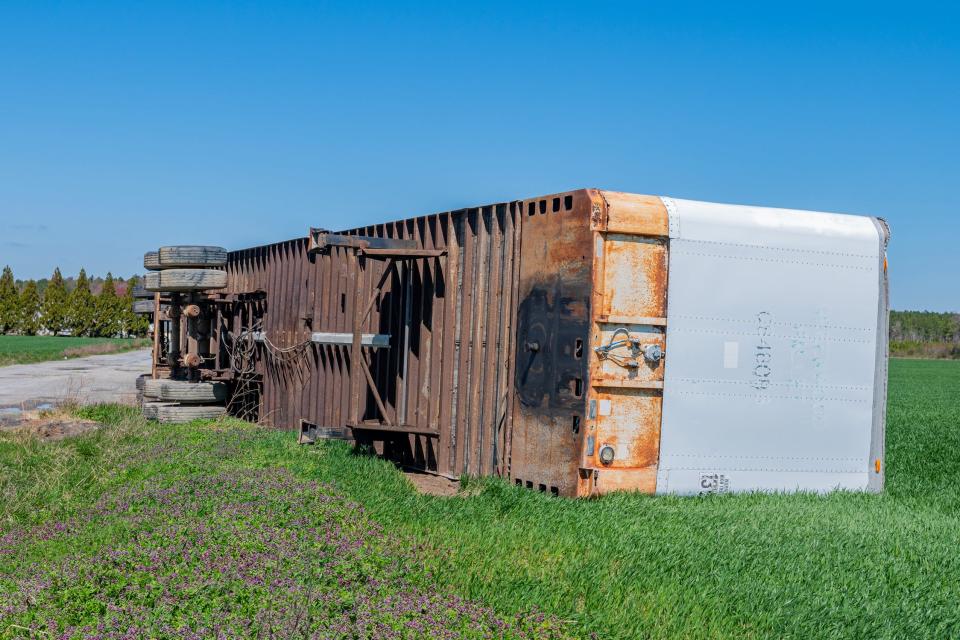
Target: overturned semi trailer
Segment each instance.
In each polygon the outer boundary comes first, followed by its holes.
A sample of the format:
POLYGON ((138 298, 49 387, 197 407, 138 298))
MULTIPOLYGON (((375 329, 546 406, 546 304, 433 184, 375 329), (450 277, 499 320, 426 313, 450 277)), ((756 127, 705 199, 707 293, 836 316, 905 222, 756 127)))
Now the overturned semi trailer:
POLYGON ((181 354, 157 353, 157 376, 222 381, 231 389, 230 409, 279 427, 299 430, 304 440, 330 435, 351 438, 404 465, 446 476, 497 475, 532 489, 568 496, 588 496, 618 490, 681 494, 759 490, 879 490, 883 488, 887 339, 886 225, 877 218, 697 202, 598 190, 577 191, 453 211, 337 232, 313 229, 303 238, 228 253, 226 288, 210 294, 209 340, 189 371, 181 354))

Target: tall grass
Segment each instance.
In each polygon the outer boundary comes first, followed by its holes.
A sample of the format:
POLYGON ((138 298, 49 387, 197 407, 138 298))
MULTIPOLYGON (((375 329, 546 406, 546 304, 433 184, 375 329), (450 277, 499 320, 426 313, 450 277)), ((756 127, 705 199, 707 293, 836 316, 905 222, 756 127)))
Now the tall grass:
POLYGON ((40 523, 57 516, 72 512, 93 502, 105 491, 121 484, 121 472, 131 461, 142 460, 151 445, 150 430, 132 407, 108 406, 80 408, 81 416, 106 421, 111 426, 59 442, 46 442, 29 432, 12 430, 0 437, 0 528, 40 523))

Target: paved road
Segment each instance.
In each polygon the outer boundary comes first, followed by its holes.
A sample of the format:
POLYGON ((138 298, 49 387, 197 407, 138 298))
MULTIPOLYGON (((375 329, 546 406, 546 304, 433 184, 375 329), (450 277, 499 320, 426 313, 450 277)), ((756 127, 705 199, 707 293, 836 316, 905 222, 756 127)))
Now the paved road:
POLYGON ((0 367, 0 408, 16 406, 31 409, 39 404, 54 403, 74 399, 84 404, 107 402, 133 403, 136 397, 135 380, 137 375, 150 371, 151 350, 139 350, 118 354, 100 355, 73 359, 0 367))

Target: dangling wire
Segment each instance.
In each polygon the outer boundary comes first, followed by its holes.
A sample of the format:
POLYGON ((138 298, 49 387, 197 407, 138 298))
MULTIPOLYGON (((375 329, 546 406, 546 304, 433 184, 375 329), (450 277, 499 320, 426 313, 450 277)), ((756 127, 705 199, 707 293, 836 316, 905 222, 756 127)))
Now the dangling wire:
POLYGON ((600 360, 609 360, 624 368, 638 368, 640 364, 639 357, 641 356, 650 363, 657 363, 662 358, 662 348, 657 344, 649 344, 643 347, 639 338, 631 337, 629 331, 623 327, 618 327, 612 334, 608 343, 594 348, 595 352, 600 360), (617 355, 614 351, 623 348, 629 348, 629 356, 617 355), (617 340, 617 336, 621 334, 626 335, 625 339, 617 340))
POLYGON ((260 414, 260 382, 256 367, 257 357, 257 344, 254 338, 254 331, 261 325, 258 318, 251 327, 242 329, 239 335, 235 337, 229 331, 224 334, 234 378, 234 388, 227 406, 229 413, 243 420, 259 422, 260 414))

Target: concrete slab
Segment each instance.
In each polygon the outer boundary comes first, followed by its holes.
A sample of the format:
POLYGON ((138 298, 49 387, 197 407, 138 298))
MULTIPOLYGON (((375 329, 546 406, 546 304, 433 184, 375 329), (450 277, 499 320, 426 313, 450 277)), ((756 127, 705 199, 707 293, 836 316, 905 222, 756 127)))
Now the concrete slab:
POLYGON ((0 367, 0 411, 9 407, 29 409, 70 401, 88 404, 111 402, 133 404, 136 399, 135 379, 139 374, 149 372, 151 361, 151 351, 147 349, 117 354, 109 354, 31 364, 0 367))

